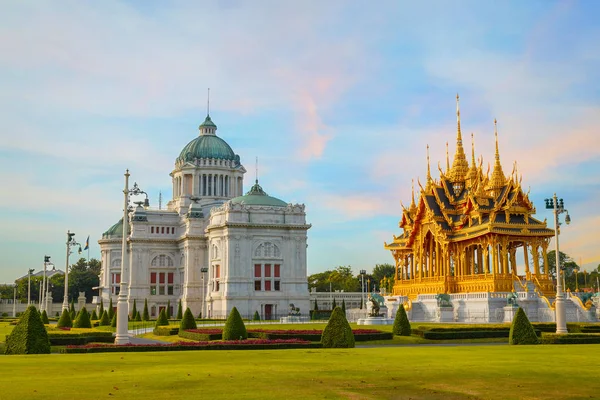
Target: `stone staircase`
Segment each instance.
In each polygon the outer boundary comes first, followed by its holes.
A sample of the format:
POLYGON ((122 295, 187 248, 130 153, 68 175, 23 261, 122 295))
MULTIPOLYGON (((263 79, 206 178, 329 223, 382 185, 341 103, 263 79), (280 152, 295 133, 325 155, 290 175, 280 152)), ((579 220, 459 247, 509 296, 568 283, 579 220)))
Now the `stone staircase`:
POLYGON ((412 304, 411 314, 410 319, 412 321, 422 321, 420 322, 426 321, 426 311, 424 308, 422 303, 417 301, 413 301, 412 304))

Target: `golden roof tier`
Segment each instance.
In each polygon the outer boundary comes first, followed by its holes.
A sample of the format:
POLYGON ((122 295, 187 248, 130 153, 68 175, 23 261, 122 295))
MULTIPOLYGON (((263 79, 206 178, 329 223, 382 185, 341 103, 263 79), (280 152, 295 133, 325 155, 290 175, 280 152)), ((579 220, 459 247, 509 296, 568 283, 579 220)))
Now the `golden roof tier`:
POLYGON ((548 273, 546 249, 555 231, 547 228, 546 223, 534 218, 535 208, 521 186, 521 180, 516 173, 516 162, 511 176, 506 177, 501 167, 496 120, 494 129, 496 142, 494 168, 491 176, 482 170, 483 158, 476 162, 474 144, 472 143, 471 166, 467 161, 463 148, 457 95, 457 110, 458 126, 456 151, 451 169, 448 160, 445 172, 439 167, 440 174, 439 181, 431 178, 429 167, 429 151, 427 151, 427 183, 425 189, 419 184, 421 189, 418 201, 414 201, 414 186, 411 204, 407 210, 404 206, 399 226, 404 231, 390 243, 385 243, 385 248, 391 251, 396 263, 396 277, 393 295, 406 295, 414 299, 420 294, 462 293, 475 292, 513 292, 517 276, 517 251, 522 251, 526 279, 532 282, 542 295, 552 295, 555 289, 548 273), (529 264, 529 255, 533 258, 532 270, 529 264))

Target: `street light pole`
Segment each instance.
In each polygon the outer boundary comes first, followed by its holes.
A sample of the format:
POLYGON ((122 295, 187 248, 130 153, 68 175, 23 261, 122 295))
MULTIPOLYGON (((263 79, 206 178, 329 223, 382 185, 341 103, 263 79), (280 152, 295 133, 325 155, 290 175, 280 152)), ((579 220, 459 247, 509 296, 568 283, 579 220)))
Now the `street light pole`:
POLYGON ((366 301, 364 298, 365 289, 364 286, 364 277, 366 273, 366 270, 360 270, 362 284, 361 285, 361 302, 362 302, 364 307, 366 307, 366 301))
POLYGON ((74 239, 75 233, 67 232, 66 253, 66 257, 65 278, 64 293, 63 306, 63 310, 68 310, 69 306, 68 299, 68 282, 69 262, 69 258, 71 251, 71 247, 79 245, 74 239))
POLYGON ((33 273, 34 269, 29 269, 28 272, 28 307, 30 306, 31 302, 30 296, 31 292, 31 274, 33 273))
POLYGON ((561 278, 562 267, 560 265, 559 238, 559 214, 566 212, 565 223, 570 224, 570 217, 567 210, 564 207, 563 199, 558 200, 555 193, 551 199, 545 199, 547 209, 553 209, 555 226, 555 260, 557 279, 557 291, 555 304, 556 322, 556 334, 563 334, 568 333, 566 325, 566 317, 565 300, 563 288, 563 282, 561 278))
POLYGON ((202 269, 201 267, 202 287, 202 309, 201 313, 202 313, 201 317, 206 319, 205 308, 205 293, 206 289, 205 284, 205 275, 208 271, 208 267, 203 267, 202 269))
POLYGON ((44 268, 43 273, 42 288, 40 310, 46 310, 47 284, 47 264, 50 263, 50 256, 44 256, 44 268))
POLYGON ((13 318, 17 317, 16 316, 16 296, 17 284, 14 285, 14 290, 13 307, 13 318))

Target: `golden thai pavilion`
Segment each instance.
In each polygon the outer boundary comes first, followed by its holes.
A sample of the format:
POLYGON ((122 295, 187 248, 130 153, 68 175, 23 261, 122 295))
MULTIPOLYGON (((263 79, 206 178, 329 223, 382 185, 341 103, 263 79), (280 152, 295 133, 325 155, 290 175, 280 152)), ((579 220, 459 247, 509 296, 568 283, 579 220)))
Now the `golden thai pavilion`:
POLYGON ((522 252, 526 279, 534 284, 543 295, 553 295, 554 286, 548 274, 547 249, 554 230, 547 228, 546 223, 533 218, 536 209, 521 186, 521 179, 517 177, 516 162, 511 175, 505 175, 500 160, 497 129, 494 121, 496 142, 494 166, 491 175, 482 169, 483 157, 476 161, 474 143, 471 150, 471 163, 468 162, 463 147, 458 100, 457 95, 457 139, 456 150, 451 168, 447 151, 445 171, 438 167, 440 174, 439 180, 434 180, 431 175, 427 150, 427 176, 424 188, 419 181, 420 191, 419 201, 415 203, 414 184, 411 204, 407 209, 404 205, 399 227, 403 229, 403 233, 393 237, 393 241, 384 247, 391 251, 395 260, 396 274, 393 295, 407 296, 414 300, 420 294, 440 294, 486 292, 512 292, 517 276, 517 252, 522 252), (530 254, 533 260, 533 266, 529 265, 530 254))

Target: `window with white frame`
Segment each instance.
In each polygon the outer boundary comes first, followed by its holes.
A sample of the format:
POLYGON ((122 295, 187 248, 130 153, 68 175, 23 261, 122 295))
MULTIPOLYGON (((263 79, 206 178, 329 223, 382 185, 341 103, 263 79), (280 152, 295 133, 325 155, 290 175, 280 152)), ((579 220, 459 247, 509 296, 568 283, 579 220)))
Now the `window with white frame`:
POLYGON ((281 291, 281 264, 263 263, 254 263, 254 287, 255 291, 281 291))
POLYGON ((170 256, 162 254, 153 258, 151 262, 150 279, 150 295, 174 295, 174 277, 175 273, 173 269, 165 269, 169 267, 174 267, 174 261, 170 256))

